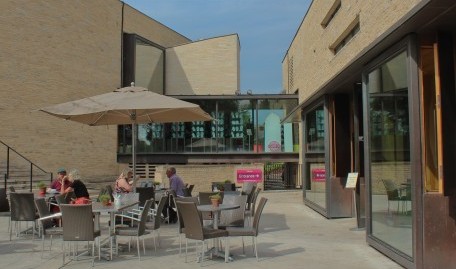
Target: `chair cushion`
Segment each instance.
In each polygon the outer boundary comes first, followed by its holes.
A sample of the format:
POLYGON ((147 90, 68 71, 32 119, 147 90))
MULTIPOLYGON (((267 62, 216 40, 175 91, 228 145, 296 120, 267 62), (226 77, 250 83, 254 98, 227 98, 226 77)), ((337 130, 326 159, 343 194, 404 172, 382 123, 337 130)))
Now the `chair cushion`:
POLYGON ((255 236, 255 230, 251 227, 227 227, 226 230, 228 232, 229 236, 255 236))
POLYGON ((224 230, 215 229, 209 228, 203 228, 203 233, 204 239, 208 239, 220 237, 228 236, 228 232, 224 230))

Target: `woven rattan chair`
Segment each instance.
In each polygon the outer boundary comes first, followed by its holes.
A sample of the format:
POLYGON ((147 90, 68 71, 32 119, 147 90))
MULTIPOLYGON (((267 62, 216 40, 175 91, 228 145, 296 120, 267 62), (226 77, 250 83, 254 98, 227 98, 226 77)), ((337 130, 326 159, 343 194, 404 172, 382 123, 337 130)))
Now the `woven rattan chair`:
POLYGON ((396 201, 397 203, 397 212, 399 212, 400 204, 402 204, 402 212, 404 212, 406 203, 406 201, 411 201, 410 192, 411 191, 407 192, 405 188, 399 188, 394 181, 393 181, 389 179, 382 179, 382 181, 386 190, 387 196, 388 209, 387 209, 389 214, 390 212, 390 202, 392 201, 396 201), (410 195, 407 197, 407 193, 410 195))
MULTIPOLYGON (((181 255, 182 243, 182 234, 185 234, 185 225, 182 217, 177 207, 178 221, 178 226, 179 246, 179 255, 181 255)), ((196 204, 198 204, 198 197, 177 197, 176 196, 175 201, 192 202, 196 204)))
POLYGON ((6 189, 4 188, 0 188, 0 217, 8 217, 8 231, 9 231, 11 223, 11 214, 10 209, 9 202, 7 198, 6 189))
POLYGON ((251 218, 254 216, 255 212, 256 202, 259 194, 261 190, 261 188, 255 188, 253 193, 252 196, 250 205, 249 205, 247 210, 245 212, 245 216, 248 220, 249 226, 251 222, 251 218))
POLYGON ((185 225, 186 247, 186 256, 185 260, 187 261, 187 257, 188 239, 198 240, 202 242, 201 254, 201 258, 200 265, 202 266, 204 259, 205 253, 205 242, 207 239, 211 239, 223 237, 225 238, 225 262, 228 262, 229 245, 228 236, 227 238, 228 232, 224 230, 207 228, 203 228, 203 224, 197 209, 196 203, 192 202, 188 202, 176 201, 176 204, 181 215, 185 225))
POLYGON ((225 195, 224 197, 223 204, 232 205, 238 205, 239 208, 231 210, 227 210, 221 211, 220 216, 220 221, 218 226, 220 229, 224 229, 227 227, 244 227, 245 218, 245 214, 247 199, 247 195, 225 195))
MULTIPOLYGON (((12 192, 10 193, 11 211, 11 218, 10 216, 11 223, 15 222, 16 230, 16 234, 19 228, 18 226, 19 222, 33 222, 32 233, 32 237, 34 238, 36 223, 35 221, 38 217, 36 213, 35 205, 34 200, 34 193, 22 193, 12 192)), ((10 239, 11 241, 12 230, 12 226, 11 224, 9 229, 10 235, 10 239)))
MULTIPOLYGON (((259 204, 254 216, 253 223, 253 225, 249 227, 227 227, 226 229, 230 237, 233 236, 240 236, 242 237, 247 236, 251 236, 252 238, 253 243, 254 251, 257 261, 258 261, 257 241, 257 237, 259 232, 259 224, 261 215, 265 205, 267 201, 267 198, 262 197, 259 202, 259 204)), ((243 247, 243 252, 245 252, 244 249, 244 241, 242 241, 243 247)))
MULTIPOLYGON (((154 200, 150 199, 151 200, 147 200, 144 206, 139 218, 137 218, 130 216, 123 216, 137 222, 137 227, 116 227, 115 232, 116 236, 123 236, 136 237, 137 241, 138 258, 141 260, 140 251, 140 243, 139 238, 145 235, 150 233, 146 230, 146 222, 149 215, 150 209, 154 200)), ((143 238, 143 251, 145 255, 145 244, 143 238)), ((118 240, 116 240, 116 245, 117 243, 116 249, 118 249, 118 240)), ((129 251, 130 249, 130 240, 129 242, 129 251)))
POLYGON ((53 236, 57 235, 59 236, 63 235, 63 228, 61 227, 54 227, 54 222, 52 218, 46 218, 52 215, 47 204, 45 200, 45 198, 38 198, 36 199, 35 200, 35 205, 38 212, 39 218, 39 226, 40 230, 39 231, 41 235, 42 239, 42 252, 41 256, 43 256, 44 248, 45 236, 48 235, 50 236, 50 246, 49 250, 51 251, 52 247, 52 240, 53 236))
POLYGON ((161 226, 162 219, 161 215, 164 208, 167 202, 168 198, 167 196, 162 196, 159 202, 156 210, 149 210, 153 213, 150 214, 150 220, 152 221, 147 221, 145 225, 147 230, 152 231, 154 242, 154 248, 156 252, 157 242, 160 247, 160 243, 159 230, 161 226))
POLYGON ((63 264, 65 264, 65 242, 82 242, 80 241, 92 242, 92 266, 94 265, 95 253, 95 248, 96 242, 98 245, 98 259, 100 259, 100 244, 99 239, 100 235, 99 224, 95 222, 92 210, 92 204, 83 205, 79 205, 61 204, 60 209, 62 214, 63 234, 63 264))
POLYGON ((155 195, 154 192, 154 188, 152 187, 137 187, 136 190, 137 193, 139 193, 139 205, 140 207, 144 206, 145 202, 148 200, 153 199, 155 195))

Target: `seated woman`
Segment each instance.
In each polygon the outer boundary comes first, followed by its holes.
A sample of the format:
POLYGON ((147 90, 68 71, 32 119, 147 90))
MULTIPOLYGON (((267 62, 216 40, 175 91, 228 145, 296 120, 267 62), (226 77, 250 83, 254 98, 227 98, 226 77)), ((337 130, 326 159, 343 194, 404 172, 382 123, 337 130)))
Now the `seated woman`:
POLYGON ((78 171, 79 170, 74 169, 69 173, 68 177, 71 183, 70 188, 69 186, 66 190, 65 188, 65 193, 72 191, 73 191, 76 198, 71 201, 71 204, 86 204, 91 203, 91 200, 90 200, 88 191, 85 185, 81 180, 81 177, 78 171))
POLYGON ((135 182, 131 182, 131 180, 133 176, 133 170, 129 168, 125 168, 122 172, 117 179, 115 183, 115 192, 118 193, 127 193, 133 191, 133 189, 135 182))

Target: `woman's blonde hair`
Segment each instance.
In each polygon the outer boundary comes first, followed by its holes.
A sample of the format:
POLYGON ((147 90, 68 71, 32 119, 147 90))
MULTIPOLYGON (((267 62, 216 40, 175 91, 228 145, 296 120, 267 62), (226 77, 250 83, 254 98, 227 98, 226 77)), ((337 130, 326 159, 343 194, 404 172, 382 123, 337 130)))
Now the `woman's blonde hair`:
POLYGON ((133 173, 133 170, 131 168, 127 167, 128 168, 123 169, 121 174, 120 177, 123 177, 128 178, 128 173, 133 173))
POLYGON ((71 181, 77 180, 81 180, 82 177, 81 176, 78 170, 77 169, 73 169, 69 172, 68 176, 71 181))

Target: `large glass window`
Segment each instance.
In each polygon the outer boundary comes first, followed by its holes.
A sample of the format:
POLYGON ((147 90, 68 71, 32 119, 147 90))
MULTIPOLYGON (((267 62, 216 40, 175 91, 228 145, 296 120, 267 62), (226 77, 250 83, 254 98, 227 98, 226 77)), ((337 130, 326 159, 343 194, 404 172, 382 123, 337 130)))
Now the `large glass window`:
POLYGON ((258 130, 257 141, 255 145, 258 152, 293 152, 293 124, 289 123, 280 124, 281 120, 286 116, 287 112, 290 112, 296 105, 295 100, 284 100, 264 99, 258 101, 258 130))
MULTIPOLYGON (((296 151, 298 142, 298 126, 290 123, 279 123, 291 109, 297 105, 297 99, 205 99, 195 100, 191 99, 187 101, 197 104, 214 118, 214 121, 202 122, 174 123, 160 124, 146 124, 138 126, 138 140, 137 153, 155 153, 172 152, 195 153, 205 152, 210 153, 230 153, 253 152, 261 153, 265 152, 276 153, 296 151)), ((125 136, 131 133, 127 127, 120 127, 119 132, 119 153, 128 153, 131 148, 131 140, 126 140, 125 136)))
POLYGON ((369 138, 371 191, 372 235, 402 252, 412 257, 412 217, 411 180, 410 147, 409 115, 408 94, 407 52, 400 53, 369 73, 366 78, 366 83, 368 102, 369 138))
POLYGON ((327 175, 325 167, 325 146, 324 142, 325 134, 325 125, 324 106, 320 105, 305 114, 305 148, 306 178, 306 189, 305 193, 306 199, 326 209, 326 181, 327 175))

